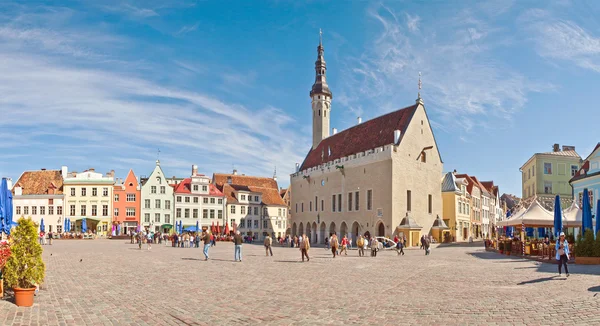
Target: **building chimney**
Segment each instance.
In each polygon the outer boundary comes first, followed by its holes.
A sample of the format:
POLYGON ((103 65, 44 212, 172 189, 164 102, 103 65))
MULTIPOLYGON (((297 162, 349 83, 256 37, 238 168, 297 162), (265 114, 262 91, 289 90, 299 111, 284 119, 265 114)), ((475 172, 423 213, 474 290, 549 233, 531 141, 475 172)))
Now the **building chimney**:
POLYGON ((12 189, 12 178, 5 178, 7 182, 7 187, 9 191, 12 189))
POLYGON ((562 148, 563 151, 575 151, 575 146, 573 146, 563 145, 562 148))
POLYGON ((41 168, 41 171, 46 171, 46 168, 41 168))
POLYGON ((401 135, 401 131, 399 130, 394 130, 394 145, 398 145, 400 140, 401 135))
POLYGON ((233 169, 233 173, 231 174, 236 175, 237 175, 237 169, 233 169))
POLYGON ((332 135, 338 134, 337 133, 337 128, 332 128, 332 135))
POLYGON ((299 172, 299 163, 297 163, 295 164, 296 168, 295 171, 298 172, 299 172))
POLYGON ((91 172, 95 172, 95 168, 89 168, 88 171, 91 172))
POLYGON ((357 124, 358 124, 362 123, 362 119, 359 115, 359 117, 357 117, 357 124))
POLYGON ((198 171, 198 166, 194 164, 193 166, 192 164, 192 176, 196 176, 198 171))
POLYGON ((457 170, 455 168, 453 171, 454 176, 455 175, 457 174, 457 170))
POLYGON ((62 166, 61 168, 61 172, 63 179, 64 180, 68 175, 68 167, 66 166, 62 166))
POLYGON ((553 152, 559 152, 560 150, 560 145, 558 144, 554 144, 553 147, 553 152))

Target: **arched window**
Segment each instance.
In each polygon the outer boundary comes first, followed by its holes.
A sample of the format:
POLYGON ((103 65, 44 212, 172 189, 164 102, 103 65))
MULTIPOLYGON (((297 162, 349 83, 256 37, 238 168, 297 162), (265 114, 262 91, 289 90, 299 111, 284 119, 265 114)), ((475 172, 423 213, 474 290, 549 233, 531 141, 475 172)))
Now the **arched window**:
POLYGON ((160 177, 156 177, 156 180, 158 184, 161 184, 161 178, 160 177))
POLYGON ((421 154, 421 162, 426 163, 426 152, 423 151, 421 154))
POLYGON ((321 116, 321 110, 318 111, 319 116, 321 116))
POLYGON ((326 112, 328 111, 324 110, 324 117, 326 117, 326 112))

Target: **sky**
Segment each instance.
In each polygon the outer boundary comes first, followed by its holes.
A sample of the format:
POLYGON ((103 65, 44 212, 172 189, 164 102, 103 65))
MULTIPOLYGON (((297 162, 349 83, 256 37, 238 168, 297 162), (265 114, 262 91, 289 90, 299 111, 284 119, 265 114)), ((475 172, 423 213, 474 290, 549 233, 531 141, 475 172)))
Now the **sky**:
POLYGON ((238 171, 250 175, 272 176, 275 169, 281 186, 286 186, 297 162, 301 163, 311 145, 311 110, 309 94, 313 81, 320 27, 323 31, 328 83, 333 93, 331 125, 341 131, 355 124, 359 115, 364 121, 413 104, 418 92, 418 72, 422 72, 422 94, 446 170, 474 175, 481 180, 494 180, 502 192, 521 195, 519 167, 537 152, 551 151, 552 144, 573 145, 584 159, 600 139, 597 127, 600 77, 600 3, 592 1, 413 1, 196 1, 192 0, 56 1, 0 1, 0 175, 17 179, 24 170, 69 168, 70 172, 94 168, 102 173, 115 169, 117 177, 125 178, 130 168, 139 176, 150 174, 158 157, 166 175, 189 177, 192 163, 203 173, 238 171))

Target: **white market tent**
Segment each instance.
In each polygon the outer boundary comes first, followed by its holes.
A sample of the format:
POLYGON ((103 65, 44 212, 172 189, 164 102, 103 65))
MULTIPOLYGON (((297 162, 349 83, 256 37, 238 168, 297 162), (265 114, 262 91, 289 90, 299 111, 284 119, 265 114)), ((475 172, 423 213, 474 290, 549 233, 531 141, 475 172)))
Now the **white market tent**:
POLYGON ((530 227, 552 227, 554 224, 554 218, 553 213, 543 208, 537 200, 533 200, 529 207, 525 209, 523 207, 508 219, 497 223, 498 226, 519 226, 523 225, 530 227))

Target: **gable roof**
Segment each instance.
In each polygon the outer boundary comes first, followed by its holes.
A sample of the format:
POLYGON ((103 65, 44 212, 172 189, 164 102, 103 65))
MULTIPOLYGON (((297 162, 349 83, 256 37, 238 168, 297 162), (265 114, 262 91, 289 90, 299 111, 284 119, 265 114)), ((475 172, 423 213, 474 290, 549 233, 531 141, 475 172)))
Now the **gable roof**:
POLYGON ((600 174, 600 172, 594 173, 590 175, 587 174, 590 168, 590 164, 589 160, 592 155, 600 148, 600 142, 599 142, 588 156, 585 160, 582 166, 576 173, 569 181, 569 183, 571 183, 578 180, 583 179, 587 177, 596 175, 600 174))
POLYGON ((288 190, 288 188, 281 188, 279 194, 280 192, 280 196, 283 198, 284 198, 288 190))
POLYGON ((216 185, 227 197, 227 203, 238 203, 236 196, 236 191, 247 191, 260 193, 262 198, 262 203, 266 205, 275 205, 286 206, 280 194, 279 188, 275 179, 271 178, 229 174, 215 173, 213 176, 213 181, 216 185), (228 178, 231 178, 231 183, 228 183, 228 178))
POLYGON ((273 178, 263 177, 249 176, 234 174, 213 173, 213 182, 220 187, 228 183, 228 178, 231 178, 231 182, 230 184, 234 185, 249 186, 253 186, 278 189, 277 181, 273 178))
POLYGON ((326 162, 393 143, 395 130, 400 130, 402 139, 411 120, 419 104, 410 106, 361 123, 322 140, 316 148, 310 150, 300 168, 302 170, 314 167, 326 162))
POLYGON ((480 189, 483 195, 485 195, 489 197, 491 197, 491 193, 489 191, 477 178, 478 177, 473 176, 471 177, 476 183, 476 184, 480 189))
POLYGON ((467 191, 471 196, 472 194, 473 187, 477 184, 475 182, 469 175, 465 174, 456 174, 455 177, 458 178, 462 178, 467 180, 467 191))
POLYGON ((63 178, 60 170, 38 170, 36 171, 27 171, 23 173, 13 187, 13 196, 14 194, 14 189, 18 186, 22 188, 22 195, 44 195, 48 194, 48 189, 52 186, 55 190, 55 194, 63 194, 63 178))
POLYGON ((458 187, 456 185, 456 179, 453 173, 451 172, 447 172, 449 173, 446 173, 442 181, 442 192, 455 192, 459 191, 458 187))
MULTIPOLYGON (((174 192, 178 194, 191 194, 191 178, 185 178, 183 181, 178 184, 174 186, 174 192)), ((208 196, 212 196, 225 197, 225 195, 213 184, 208 184, 209 190, 208 196)))

